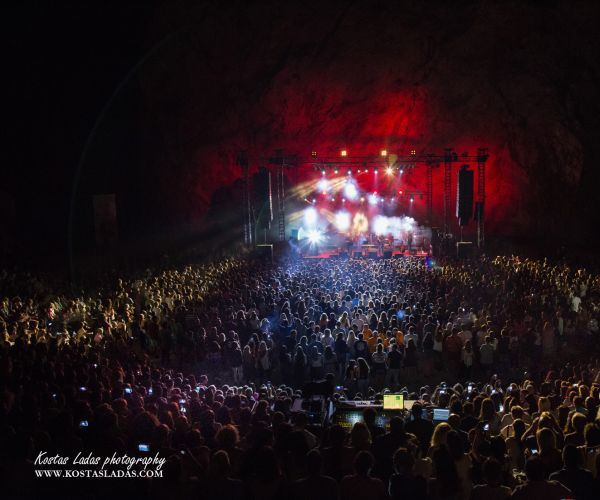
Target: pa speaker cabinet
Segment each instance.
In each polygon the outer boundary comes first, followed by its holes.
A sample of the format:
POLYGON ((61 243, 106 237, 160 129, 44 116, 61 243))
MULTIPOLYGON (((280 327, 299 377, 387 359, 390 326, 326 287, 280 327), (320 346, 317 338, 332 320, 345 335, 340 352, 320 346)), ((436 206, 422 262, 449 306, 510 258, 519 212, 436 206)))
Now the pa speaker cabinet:
POLYGON ((255 252, 256 256, 262 261, 272 263, 273 259, 273 245, 269 244, 260 244, 256 245, 255 252))
POLYGON ((457 255, 458 259, 468 259, 472 257, 473 253, 473 242, 457 242, 456 246, 457 250, 457 255))
POLYGON ((463 226, 467 225, 473 214, 474 182, 474 172, 468 169, 468 165, 463 165, 458 173, 457 184, 457 191, 456 216, 459 220, 459 225, 463 226))

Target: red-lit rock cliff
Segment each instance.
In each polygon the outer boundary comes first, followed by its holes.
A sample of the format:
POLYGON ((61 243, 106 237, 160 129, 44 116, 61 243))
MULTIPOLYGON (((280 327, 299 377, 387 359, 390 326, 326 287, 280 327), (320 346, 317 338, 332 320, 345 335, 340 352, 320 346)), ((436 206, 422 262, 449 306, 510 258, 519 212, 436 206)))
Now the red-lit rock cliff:
MULTIPOLYGON (((389 150, 442 151, 445 146, 474 153, 477 147, 489 147, 486 217, 491 231, 501 235, 563 234, 576 226, 586 208, 599 206, 590 196, 600 158, 598 6, 591 2, 421 2, 274 1, 257 2, 165 4, 157 9, 147 35, 151 52, 140 71, 146 152, 145 161, 156 168, 161 162, 169 168, 159 181, 172 183, 171 202, 192 219, 201 217, 215 188, 240 176, 233 160, 238 149, 247 149, 251 155, 269 154, 275 148, 306 155, 312 150, 337 152, 342 144, 354 153, 375 153, 385 146, 389 150), (171 153, 155 155, 161 149, 171 153)), ((441 175, 435 175, 436 209, 441 206, 441 175)), ((424 174, 415 173, 411 182, 424 186, 424 174)))

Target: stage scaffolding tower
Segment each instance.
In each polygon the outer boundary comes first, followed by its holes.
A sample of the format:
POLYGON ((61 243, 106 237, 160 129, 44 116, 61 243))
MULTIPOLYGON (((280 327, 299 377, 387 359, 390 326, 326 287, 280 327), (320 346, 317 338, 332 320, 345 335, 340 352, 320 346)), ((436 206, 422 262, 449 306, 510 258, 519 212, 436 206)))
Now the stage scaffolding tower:
POLYGON ((433 164, 428 162, 427 167, 427 223, 432 226, 433 223, 433 164))
POLYGON ((241 167, 243 179, 243 212, 244 244, 248 246, 253 245, 254 233, 252 211, 251 184, 250 180, 248 159, 246 151, 239 151, 237 157, 237 164, 241 167))
POLYGON ((452 164, 457 154, 450 148, 446 148, 444 151, 444 199, 443 212, 444 218, 444 234, 447 235, 451 232, 451 224, 452 202, 451 198, 452 190, 451 182, 452 176, 452 164))
POLYGON ((488 153, 487 148, 478 148, 477 153, 478 186, 476 211, 477 233, 477 245, 480 250, 483 250, 485 245, 485 226, 484 222, 485 204, 485 165, 489 156, 488 153))
POLYGON ((285 232, 285 179, 284 170, 286 165, 286 161, 283 155, 283 150, 276 150, 275 154, 277 170, 276 173, 276 184, 278 211, 277 215, 278 221, 278 237, 279 241, 285 241, 286 237, 285 232))

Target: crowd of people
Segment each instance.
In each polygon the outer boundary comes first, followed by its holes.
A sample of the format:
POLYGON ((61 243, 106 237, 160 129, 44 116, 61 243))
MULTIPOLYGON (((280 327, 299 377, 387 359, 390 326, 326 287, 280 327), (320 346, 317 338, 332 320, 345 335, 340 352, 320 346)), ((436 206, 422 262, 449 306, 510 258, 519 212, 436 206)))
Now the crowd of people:
POLYGON ((102 287, 78 294, 62 293, 34 277, 3 273, 0 282, 6 294, 0 305, 0 440, 0 472, 8 497, 36 496, 41 491, 59 494, 66 486, 60 479, 32 481, 39 451, 75 457, 78 452, 140 455, 157 453, 167 458, 162 480, 95 480, 68 484, 71 493, 101 498, 115 488, 125 496, 270 499, 311 495, 321 498, 471 498, 543 495, 553 498, 595 498, 599 497, 600 447, 600 364, 595 360, 600 312, 600 276, 562 264, 509 256, 451 263, 414 258, 291 261, 274 265, 234 257, 207 264, 106 280, 102 287), (311 381, 320 383, 333 400, 380 400, 386 392, 399 392, 415 402, 407 416, 400 413, 381 426, 370 408, 349 432, 338 425, 314 425, 305 413, 291 411, 311 381), (449 408, 448 422, 431 421, 427 408, 449 408))

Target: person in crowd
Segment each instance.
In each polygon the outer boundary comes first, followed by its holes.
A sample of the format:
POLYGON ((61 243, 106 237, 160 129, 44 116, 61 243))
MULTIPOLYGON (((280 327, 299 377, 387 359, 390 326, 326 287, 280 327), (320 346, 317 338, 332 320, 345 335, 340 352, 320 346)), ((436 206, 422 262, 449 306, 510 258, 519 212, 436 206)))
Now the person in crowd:
POLYGON ((419 403, 414 403, 411 409, 411 418, 405 425, 406 431, 416 436, 420 445, 422 453, 425 453, 429 447, 429 443, 434 432, 434 426, 432 421, 427 418, 423 418, 423 406, 419 403))
POLYGON ((404 367, 406 378, 411 381, 415 380, 417 375, 418 363, 418 353, 415 341, 414 339, 410 339, 407 343, 404 356, 404 367))
POLYGON ((312 346, 311 349, 309 359, 310 373, 310 377, 313 381, 322 379, 324 375, 324 358, 317 346, 312 346))
POLYGON ((471 500, 506 500, 510 498, 512 493, 512 489, 502 484, 503 472, 500 462, 493 458, 487 458, 483 465, 483 474, 485 483, 474 486, 471 495, 471 500))
POLYGON ((512 469, 523 470, 525 463, 525 444, 523 437, 526 431, 526 425, 522 419, 515 419, 511 425, 512 429, 512 434, 506 440, 506 447, 512 469))
POLYGON ((500 432, 501 419, 496 409, 494 401, 490 398, 485 398, 481 403, 481 407, 480 411, 479 420, 486 423, 489 428, 489 433, 492 435, 498 435, 500 432))
POLYGON ((376 390, 380 390, 383 388, 386 376, 387 359, 387 355, 384 351, 383 343, 378 343, 376 347, 375 351, 372 355, 371 360, 371 364, 373 380, 373 386, 376 390))
POLYGON ((338 497, 338 486, 334 478, 322 474, 323 462, 321 454, 318 449, 311 449, 307 455, 307 477, 296 481, 292 490, 293 498, 299 500, 313 499, 316 500, 336 500, 338 497))
POLYGON ((542 428, 537 431, 536 436, 538 455, 544 466, 544 475, 547 478, 553 473, 559 470, 562 465, 562 459, 560 451, 556 448, 556 437, 553 431, 549 428, 542 428))
POLYGON ((473 365, 474 355, 471 340, 466 340, 461 352, 461 356, 462 368, 463 377, 468 380, 471 378, 471 370, 473 365))
POLYGON ((395 472, 390 478, 389 483, 389 495, 392 500, 400 500, 406 498, 418 500, 423 500, 428 499, 427 482, 423 477, 414 474, 415 459, 413 453, 404 447, 399 447, 394 454, 393 459, 393 465, 395 472))
POLYGON ((376 460, 376 465, 374 471, 374 475, 387 483, 393 472, 393 459, 395 451, 401 448, 409 449, 414 453, 419 445, 416 436, 406 432, 404 421, 400 416, 395 416, 390 419, 389 432, 381 434, 374 439, 372 447, 372 451, 376 460))
POLYGON ((483 345, 479 348, 480 352, 480 363, 481 369, 485 378, 489 377, 491 373, 494 360, 494 354, 495 350, 492 341, 492 337, 488 335, 485 337, 485 341, 483 345))
POLYGON ((391 348, 387 356, 387 373, 386 386, 391 389, 395 389, 400 386, 400 377, 403 357, 396 342, 391 344, 391 348))
POLYGON ((323 468, 325 475, 332 477, 339 483, 343 477, 352 473, 352 464, 354 453, 352 447, 346 445, 347 435, 344 429, 339 425, 333 425, 328 430, 324 445, 322 446, 323 464, 323 468))
POLYGON ((242 481, 231 477, 231 470, 227 451, 219 450, 211 458, 208 473, 208 480, 206 486, 206 496, 207 500, 231 499, 233 500, 241 498, 244 493, 244 489, 242 481))
POLYGON ((387 491, 383 482, 377 478, 371 477, 370 471, 374 463, 374 459, 370 452, 363 450, 358 453, 354 460, 354 474, 344 477, 340 484, 340 500, 383 500, 387 499, 387 491))
POLYGON ((549 478, 560 483, 572 491, 576 499, 587 500, 591 500, 598 497, 599 490, 597 490, 592 473, 581 466, 582 460, 580 453, 575 446, 569 444, 564 447, 562 455, 562 460, 564 467, 558 471, 552 473, 549 478))
POLYGON ((432 500, 440 499, 456 499, 463 498, 461 495, 460 479, 457 471, 456 464, 451 455, 448 449, 445 445, 441 445, 434 448, 432 456, 434 475, 429 481, 429 495, 432 500))
POLYGON ((538 456, 533 456, 527 460, 525 467, 525 471, 527 479, 525 483, 517 486, 513 492, 511 498, 518 500, 530 500, 534 498, 542 498, 548 500, 559 500, 568 498, 572 498, 573 492, 559 482, 554 480, 548 480, 544 478, 545 470, 542 460, 538 456))
POLYGON ((368 394, 368 390, 370 377, 370 368, 365 358, 361 357, 357 359, 357 373, 356 377, 357 381, 357 388, 362 397, 366 398, 368 394))

